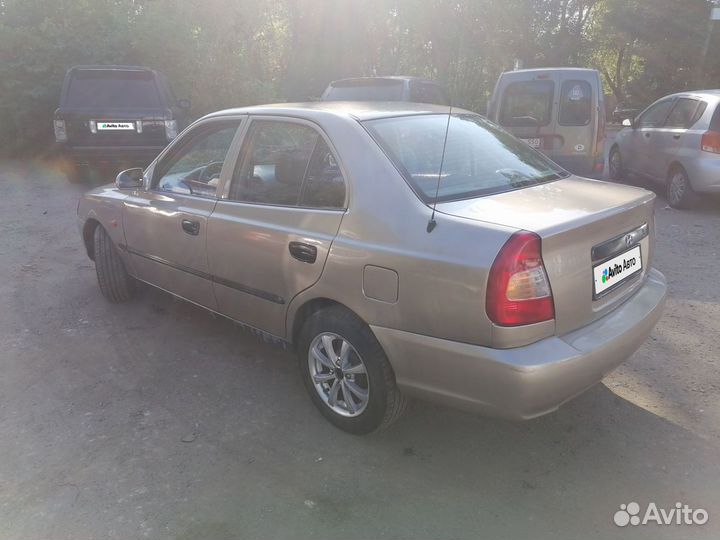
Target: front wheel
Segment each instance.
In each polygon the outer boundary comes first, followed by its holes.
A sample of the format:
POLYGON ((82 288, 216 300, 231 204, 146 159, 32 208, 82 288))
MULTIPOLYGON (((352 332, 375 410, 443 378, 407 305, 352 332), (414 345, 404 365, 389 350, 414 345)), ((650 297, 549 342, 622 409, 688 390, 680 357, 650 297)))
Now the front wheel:
POLYGON ((388 426, 401 416, 406 406, 406 399, 397 388, 393 371, 382 348, 368 326, 347 310, 339 307, 330 307, 315 312, 304 324, 298 343, 298 357, 303 380, 312 400, 323 416, 340 429, 355 434, 365 434, 388 426))
POLYGON ((622 157, 618 147, 614 146, 611 150, 609 156, 609 174, 611 179, 617 182, 623 181, 624 177, 622 161, 622 157))
POLYGON ((132 298, 135 288, 134 280, 128 273, 115 245, 103 227, 99 225, 94 230, 94 257, 99 287, 104 297, 112 303, 118 303, 126 301, 132 298))
POLYGON ((692 189, 687 173, 681 167, 672 169, 668 177, 666 192, 666 197, 669 204, 672 208, 686 209, 691 207, 694 203, 696 199, 696 195, 692 189))

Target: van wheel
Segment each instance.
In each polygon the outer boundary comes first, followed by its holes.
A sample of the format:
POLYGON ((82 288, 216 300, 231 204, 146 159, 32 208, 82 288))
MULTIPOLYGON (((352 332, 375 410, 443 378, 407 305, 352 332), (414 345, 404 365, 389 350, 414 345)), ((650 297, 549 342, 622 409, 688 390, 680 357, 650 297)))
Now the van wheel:
POLYGON ((303 380, 312 400, 323 416, 340 429, 353 434, 365 434, 387 427, 401 416, 406 406, 406 399, 397 388, 393 371, 381 346, 367 325, 346 309, 334 306, 322 309, 312 314, 304 324, 298 342, 298 359, 303 380))
POLYGON ((667 181, 666 192, 666 197, 668 202, 671 207, 681 209, 686 209, 692 207, 696 201, 697 197, 691 186, 688 175, 682 167, 676 166, 670 170, 667 181))
POLYGON ((609 157, 609 174, 611 179, 617 182, 624 180, 624 175, 622 161, 622 157, 619 149, 617 146, 613 146, 610 152, 609 157))
POLYGON ((94 258, 99 286, 104 298, 113 303, 119 303, 131 299, 135 290, 135 283, 133 278, 129 275, 119 254, 111 239, 103 227, 99 225, 94 230, 94 258))

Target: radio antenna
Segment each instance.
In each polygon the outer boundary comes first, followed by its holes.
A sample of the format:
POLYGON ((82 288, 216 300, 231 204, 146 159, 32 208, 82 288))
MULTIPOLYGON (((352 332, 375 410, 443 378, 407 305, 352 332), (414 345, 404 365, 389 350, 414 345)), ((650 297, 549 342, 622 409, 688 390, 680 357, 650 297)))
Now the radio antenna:
POLYGON ((450 103, 448 113, 448 115, 442 150, 440 166, 437 180, 435 197, 433 201, 432 213, 426 229, 427 233, 431 233, 435 228, 437 224, 435 219, 436 207, 439 194, 439 190, 443 167, 449 130, 452 111, 452 103, 450 103))

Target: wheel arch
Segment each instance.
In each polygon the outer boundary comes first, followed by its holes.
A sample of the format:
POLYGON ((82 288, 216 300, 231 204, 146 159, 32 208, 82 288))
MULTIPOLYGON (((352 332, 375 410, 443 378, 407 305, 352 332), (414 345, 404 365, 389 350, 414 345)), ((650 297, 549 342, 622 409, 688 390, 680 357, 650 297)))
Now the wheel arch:
POLYGON ((346 310, 351 313, 360 320, 365 322, 357 313, 342 303, 332 299, 324 297, 317 297, 306 301, 296 309, 288 314, 287 327, 289 331, 288 336, 290 344, 294 347, 297 345, 299 335, 303 325, 308 318, 318 311, 330 307, 339 307, 346 310))
POLYGON ((94 218, 88 218, 83 226, 82 234, 83 238, 83 242, 85 246, 87 254, 90 259, 94 261, 95 260, 94 245, 94 236, 95 230, 98 226, 102 226, 98 220, 94 218))

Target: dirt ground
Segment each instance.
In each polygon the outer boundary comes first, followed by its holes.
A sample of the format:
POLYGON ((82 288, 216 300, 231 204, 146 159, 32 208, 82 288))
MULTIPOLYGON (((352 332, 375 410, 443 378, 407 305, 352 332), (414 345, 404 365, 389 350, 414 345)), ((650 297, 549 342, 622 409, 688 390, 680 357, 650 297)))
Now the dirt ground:
POLYGON ((86 186, 70 185, 62 175, 42 164, 7 163, 0 165, 0 538, 14 539, 153 538, 465 538, 718 538, 720 531, 720 292, 713 276, 720 259, 720 203, 712 201, 689 213, 667 209, 659 199, 656 266, 667 275, 670 289, 666 312, 648 342, 624 365, 600 384, 553 414, 527 423, 510 423, 414 402, 405 418, 388 431, 365 437, 345 435, 323 420, 306 395, 291 354, 244 333, 228 321, 148 288, 133 303, 117 306, 106 303, 97 287, 93 264, 84 254, 76 224, 76 202, 86 186), (705 526, 615 526, 613 516, 621 504, 633 501, 671 509, 677 500, 710 513, 705 526))

